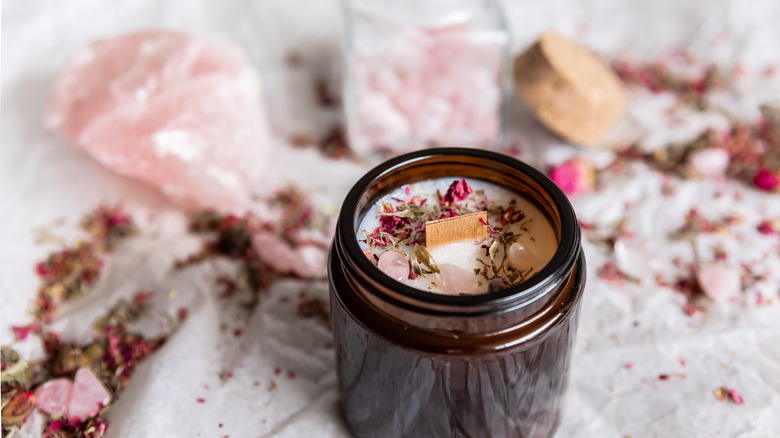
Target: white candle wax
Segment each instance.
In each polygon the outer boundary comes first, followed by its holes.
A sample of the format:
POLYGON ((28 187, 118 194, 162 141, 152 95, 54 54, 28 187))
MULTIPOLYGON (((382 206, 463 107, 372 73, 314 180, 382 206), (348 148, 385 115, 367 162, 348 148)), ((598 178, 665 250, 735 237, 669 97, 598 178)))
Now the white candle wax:
POLYGON ((373 205, 364 217, 356 234, 362 248, 371 261, 390 277, 410 286, 434 293, 457 295, 482 294, 527 280, 547 264, 557 250, 557 240, 552 226, 540 210, 521 195, 496 185, 478 180, 465 180, 466 184, 457 185, 459 177, 448 177, 400 187, 373 205), (426 265, 415 252, 415 244, 425 245, 424 222, 454 215, 460 215, 487 210, 489 231, 484 239, 462 241, 426 248, 432 257, 430 265, 426 265))

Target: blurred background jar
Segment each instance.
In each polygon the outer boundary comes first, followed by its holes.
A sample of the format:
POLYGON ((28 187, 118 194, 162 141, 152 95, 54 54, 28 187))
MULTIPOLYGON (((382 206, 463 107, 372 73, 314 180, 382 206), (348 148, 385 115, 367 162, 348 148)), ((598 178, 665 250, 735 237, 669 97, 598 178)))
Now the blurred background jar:
POLYGON ((399 0, 390 2, 381 0, 343 0, 346 32, 343 53, 345 115, 350 146, 359 155, 378 150, 401 152, 432 146, 484 147, 500 143, 505 133, 510 87, 510 37, 502 10, 495 0, 399 0))

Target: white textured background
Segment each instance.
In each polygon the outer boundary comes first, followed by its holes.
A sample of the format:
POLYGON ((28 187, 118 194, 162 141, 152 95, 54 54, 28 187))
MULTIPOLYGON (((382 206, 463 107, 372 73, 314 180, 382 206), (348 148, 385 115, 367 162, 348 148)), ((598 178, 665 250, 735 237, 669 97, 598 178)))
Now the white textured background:
MULTIPOLYGON (((2 10, 2 145, 0 152, 0 282, 3 344, 13 339, 8 326, 28 322, 27 307, 38 286, 31 267, 57 246, 35 244, 34 227, 45 226, 60 238, 74 239, 77 219, 100 201, 121 201, 140 219, 143 235, 126 244, 110 261, 93 294, 65 309, 56 327, 73 338, 83 334, 87 324, 117 299, 147 287, 161 292, 160 306, 189 306, 191 315, 177 334, 140 368, 110 415, 109 436, 339 437, 347 435, 335 409, 335 377, 329 331, 312 320, 300 320, 295 314, 295 300, 288 304, 278 298, 296 295, 305 286, 311 295, 327 298, 326 285, 307 286, 291 281, 277 284, 253 315, 245 315, 214 297, 213 278, 231 267, 214 263, 171 275, 170 262, 194 250, 199 242, 186 236, 184 216, 152 190, 112 173, 42 128, 41 116, 50 83, 68 56, 95 38, 143 28, 174 28, 242 46, 263 78, 278 146, 266 177, 266 187, 292 181, 317 194, 323 207, 335 205, 370 164, 326 160, 313 151, 290 150, 283 140, 292 132, 322 133, 334 115, 318 111, 311 85, 314 78, 329 75, 337 61, 341 22, 336 1, 148 0, 8 0, 2 10), (305 69, 290 71, 283 61, 289 48, 303 55, 305 69), (247 327, 246 334, 236 339, 231 333, 233 327, 247 327), (218 372, 233 371, 235 377, 222 383, 218 372), (170 288, 178 290, 175 300, 164 298, 170 288), (273 379, 279 390, 267 390, 273 379)), ((640 276, 672 271, 671 256, 693 257, 689 243, 667 243, 666 235, 680 226, 684 213, 695 205, 713 219, 734 212, 744 219, 727 234, 696 239, 701 251, 715 242, 729 249, 732 263, 746 262, 768 277, 745 293, 739 302, 713 306, 691 318, 679 311, 683 297, 650 281, 621 288, 597 278, 596 270, 609 256, 586 241, 590 272, 563 423, 557 437, 780 436, 780 260, 777 236, 760 236, 754 228, 763 218, 780 218, 780 199, 729 181, 674 181, 678 194, 670 201, 660 196, 661 177, 640 165, 607 181, 597 192, 573 201, 582 220, 608 226, 626 217, 629 227, 650 250, 636 256, 645 268, 640 276), (739 389, 746 405, 717 402, 712 391, 722 385, 739 389), (769 302, 761 307, 754 304, 759 291, 769 302), (659 374, 686 375, 659 382, 659 374)), ((748 73, 717 101, 736 117, 755 118, 758 102, 780 102, 779 78, 759 78, 765 66, 780 63, 780 1, 510 1, 505 1, 517 51, 529 44, 544 28, 553 27, 581 39, 603 54, 653 58, 682 47, 728 68, 740 63, 748 73)), ((669 97, 633 93, 630 113, 617 135, 623 140, 641 138, 650 146, 689 137, 705 126, 724 126, 723 116, 699 113, 670 124, 663 116, 669 97)), ((512 136, 526 146, 523 157, 533 163, 557 162, 577 151, 553 138, 518 106, 512 136)), ((30 341, 19 349, 34 355, 37 348, 30 341)), ((592 153, 593 159, 610 159, 609 154, 592 153)))

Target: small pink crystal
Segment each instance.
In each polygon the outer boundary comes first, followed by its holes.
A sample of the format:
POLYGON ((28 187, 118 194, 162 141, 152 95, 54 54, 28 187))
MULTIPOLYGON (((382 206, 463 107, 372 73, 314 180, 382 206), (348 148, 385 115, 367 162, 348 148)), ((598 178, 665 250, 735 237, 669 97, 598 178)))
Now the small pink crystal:
POLYGON ((458 295, 465 294, 469 295, 474 294, 479 285, 478 280, 474 272, 457 266, 452 264, 444 264, 439 265, 440 273, 434 275, 434 281, 445 295, 458 295))
POLYGON ((728 167, 730 160, 729 154, 725 149, 719 148, 709 148, 693 152, 688 158, 688 162, 692 169, 699 175, 710 178, 722 176, 728 167))
POLYGON ((49 381, 38 387, 35 392, 36 398, 36 406, 42 411, 51 416, 65 415, 67 412, 68 402, 71 397, 73 383, 69 379, 63 378, 58 378, 49 381))
POLYGON ((159 188, 174 200, 190 206, 229 208, 248 203, 251 186, 259 176, 264 154, 270 144, 269 133, 258 80, 243 54, 235 48, 204 41, 181 33, 162 31, 152 31, 129 34, 95 42, 77 53, 64 68, 53 86, 44 117, 46 125, 114 171, 136 178, 159 188))
POLYGON ((567 195, 572 196, 592 190, 595 185, 595 171, 593 165, 588 161, 582 158, 574 158, 554 167, 550 171, 549 176, 567 195))
POLYGON ((780 183, 777 177, 767 170, 762 168, 754 177, 753 182, 755 186, 763 190, 770 191, 775 189, 780 183))
POLYGON ((397 281, 402 282, 409 277, 410 271, 409 258, 404 254, 398 251, 387 251, 379 257, 377 266, 385 274, 397 281))
POLYGON ((71 396, 68 405, 68 418, 73 419, 77 418, 83 420, 88 418, 94 415, 100 407, 105 406, 110 402, 111 398, 110 394, 99 380, 89 368, 82 367, 77 370, 74 378, 71 396))
POLYGON ((539 261, 531 250, 519 242, 516 242, 511 244, 508 250, 507 258, 510 266, 517 270, 524 271, 531 267, 533 265, 539 261))
POLYGON ((304 278, 313 277, 322 277, 326 275, 326 263, 327 255, 324 250, 313 245, 300 245, 294 248, 287 242, 272 233, 263 232, 252 236, 253 246, 261 260, 269 265, 276 271, 282 273, 292 273, 304 278))
POLYGON ((697 281, 704 293, 716 302, 724 302, 731 298, 738 296, 741 290, 741 278, 739 270, 735 268, 719 262, 710 262, 699 267, 696 276, 697 281))

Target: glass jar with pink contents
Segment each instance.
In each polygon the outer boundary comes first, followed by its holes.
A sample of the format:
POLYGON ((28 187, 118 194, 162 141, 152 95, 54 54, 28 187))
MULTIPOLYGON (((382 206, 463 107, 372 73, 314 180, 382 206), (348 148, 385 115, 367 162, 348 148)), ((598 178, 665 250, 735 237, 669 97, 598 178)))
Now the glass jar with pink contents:
POLYGON ((495 0, 402 0, 390 2, 379 0, 344 0, 345 30, 343 64, 345 85, 343 89, 349 142, 354 151, 361 154, 376 150, 407 151, 425 146, 483 147, 501 142, 506 125, 507 101, 510 92, 509 35, 501 9, 495 0))

